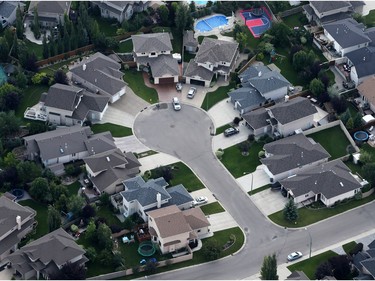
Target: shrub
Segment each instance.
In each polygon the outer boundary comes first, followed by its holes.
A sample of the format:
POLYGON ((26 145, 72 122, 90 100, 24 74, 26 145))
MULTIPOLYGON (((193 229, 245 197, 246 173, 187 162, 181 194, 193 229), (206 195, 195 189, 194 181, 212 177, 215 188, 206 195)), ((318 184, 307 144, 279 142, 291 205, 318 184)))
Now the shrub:
POLYGON ((357 254, 363 250, 363 243, 359 243, 348 253, 352 256, 357 254))
POLYGON ((234 124, 238 126, 241 120, 241 118, 237 117, 235 117, 233 121, 234 124))
POLYGON ((258 61, 262 61, 264 58, 264 54, 261 52, 257 54, 256 58, 258 61))

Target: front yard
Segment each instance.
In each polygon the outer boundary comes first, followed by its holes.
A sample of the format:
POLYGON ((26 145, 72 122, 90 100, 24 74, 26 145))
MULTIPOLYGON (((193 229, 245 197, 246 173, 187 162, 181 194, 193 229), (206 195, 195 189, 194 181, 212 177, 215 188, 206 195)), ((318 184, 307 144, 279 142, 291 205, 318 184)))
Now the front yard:
POLYGON ((102 124, 95 124, 91 126, 92 131, 96 134, 108 131, 110 131, 113 137, 124 137, 132 135, 132 129, 127 127, 122 126, 110 123, 106 123, 102 124))
POLYGON ((143 72, 134 70, 133 68, 132 70, 125 70, 124 81, 128 83, 130 88, 134 91, 134 93, 146 101, 152 104, 157 102, 158 100, 158 95, 156 90, 152 88, 147 87, 144 82, 143 76, 143 72))
POLYGON ((206 216, 218 213, 225 212, 224 208, 221 206, 219 202, 215 202, 208 204, 200 207, 203 212, 206 216))
POLYGON ((217 103, 227 98, 228 98, 228 93, 233 87, 230 83, 229 85, 220 87, 215 91, 206 93, 205 97, 202 103, 201 108, 207 111, 217 103))

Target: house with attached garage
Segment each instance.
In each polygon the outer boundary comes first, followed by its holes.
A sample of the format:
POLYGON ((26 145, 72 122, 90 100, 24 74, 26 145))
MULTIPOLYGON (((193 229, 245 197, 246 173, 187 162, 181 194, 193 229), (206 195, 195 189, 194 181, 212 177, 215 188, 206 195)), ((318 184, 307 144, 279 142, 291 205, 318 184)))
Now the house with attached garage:
POLYGON ((61 22, 64 26, 64 14, 69 15, 71 5, 71 1, 31 1, 28 9, 28 13, 26 17, 28 21, 32 21, 34 18, 34 13, 35 9, 37 10, 39 22, 41 26, 48 27, 55 27, 61 22))
POLYGON ((292 199, 297 204, 306 201, 314 202, 321 201, 325 206, 329 207, 342 200, 354 197, 359 191, 360 193, 362 187, 369 183, 366 181, 361 181, 358 176, 354 176, 351 171, 342 161, 337 159, 320 165, 305 171, 301 172, 298 171, 296 174, 285 179, 280 180, 281 188, 287 191, 287 197, 292 199))
POLYGON ((258 109, 244 114, 243 117, 248 127, 252 130, 255 137, 258 138, 263 135, 268 134, 275 136, 287 136, 294 133, 297 130, 305 130, 314 126, 314 116, 317 112, 315 106, 311 103, 309 99, 302 97, 297 97, 292 99, 286 98, 286 100, 271 107, 258 109))
POLYGON ((12 254, 6 258, 10 261, 14 275, 26 280, 31 279, 38 279, 42 278, 45 280, 53 278, 57 275, 64 265, 68 263, 74 263, 83 266, 88 260, 85 255, 85 250, 75 242, 74 238, 63 229, 60 228, 38 239, 31 242, 12 254))
POLYGON ((186 79, 186 84, 195 84, 209 87, 214 74, 216 78, 220 75, 224 76, 225 80, 227 80, 230 74, 234 69, 239 53, 238 43, 209 38, 210 37, 204 37, 195 58, 191 59, 185 71, 184 76, 186 79))
POLYGON ((73 66, 67 74, 73 83, 94 93, 98 93, 109 97, 109 102, 113 103, 120 99, 126 92, 126 88, 127 84, 123 81, 123 77, 124 73, 120 71, 121 67, 121 64, 106 56, 98 52, 88 57, 84 58, 81 62, 73 66))
POLYGON ((136 35, 132 35, 134 61, 136 62, 138 71, 143 67, 148 67, 154 80, 154 84, 160 84, 177 83, 179 78, 180 72, 177 60, 172 55, 173 50, 169 33, 163 33, 142 34, 136 35))
POLYGON ((375 76, 367 77, 364 81, 359 84, 357 88, 359 96, 360 96, 360 106, 363 108, 369 107, 374 113, 375 111, 375 95, 374 91, 375 87, 375 76))
POLYGON ((375 278, 375 241, 373 241, 369 244, 368 244, 366 249, 364 249, 353 256, 352 261, 352 265, 357 269, 359 274, 356 278, 356 280, 374 280, 375 278))
POLYGON ((43 93, 39 102, 41 107, 47 116, 47 121, 54 124, 70 126, 78 124, 82 125, 86 120, 95 121, 100 121, 102 118, 107 108, 110 97, 106 95, 96 94, 91 93, 84 89, 69 85, 55 84, 49 88, 48 93, 43 93))
POLYGON ((175 205, 182 210, 191 208, 192 204, 194 200, 182 184, 167 188, 168 184, 164 178, 150 179, 146 182, 142 177, 138 176, 133 178, 125 180, 123 183, 124 191, 114 195, 110 198, 112 203, 126 218, 137 212, 146 222, 147 220, 147 212, 152 210, 166 207, 171 205, 175 205))
POLYGON ((147 212, 148 218, 148 225, 151 236, 151 241, 159 247, 160 251, 164 254, 172 253, 188 247, 190 243, 196 244, 199 239, 206 236, 210 233, 210 224, 200 208, 194 208, 181 211, 175 204, 170 206, 147 212))
POLYGON ((235 109, 239 111, 241 115, 262 106, 271 101, 278 101, 283 100, 288 93, 288 90, 291 85, 278 71, 271 70, 268 66, 261 65, 249 66, 244 72, 242 72, 239 76, 241 83, 241 87, 228 93, 229 99, 233 104, 235 109))
POLYGON ((99 153, 95 153, 84 159, 86 170, 89 178, 98 194, 104 194, 102 193, 113 194, 124 190, 123 181, 133 177, 139 173, 139 168, 141 165, 133 153, 129 152, 123 153, 120 149, 116 148, 99 153))
POLYGON ((18 245, 22 238, 32 231, 35 225, 35 221, 36 211, 27 206, 23 206, 15 202, 15 198, 10 199, 5 196, 7 195, 2 195, 0 199, 0 266, 1 266, 7 262, 5 259, 8 255, 12 253, 18 249, 18 245))
POLYGON ((90 127, 82 127, 77 125, 70 127, 62 128, 30 136, 24 137, 25 150, 25 159, 33 161, 40 160, 45 167, 51 169, 52 172, 59 175, 64 173, 64 164, 73 161, 82 159, 86 157, 116 148, 113 137, 110 132, 106 132, 97 134, 93 134, 90 127))
POLYGON ((259 161, 264 165, 264 170, 270 178, 270 182, 275 182, 288 177, 308 170, 328 161, 330 154, 319 144, 308 138, 304 134, 300 133, 264 145, 265 157, 259 161))

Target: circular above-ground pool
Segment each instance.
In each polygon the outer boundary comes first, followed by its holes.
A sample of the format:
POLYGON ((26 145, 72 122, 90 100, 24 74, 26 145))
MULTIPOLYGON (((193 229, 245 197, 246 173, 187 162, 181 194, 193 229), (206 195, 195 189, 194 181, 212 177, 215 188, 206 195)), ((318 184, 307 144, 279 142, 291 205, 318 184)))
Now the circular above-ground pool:
POLYGON ((138 253, 143 256, 147 257, 152 256, 155 252, 156 250, 154 244, 150 241, 145 241, 140 244, 138 248, 138 253))
POLYGON ((21 199, 24 195, 24 190, 20 189, 14 189, 10 192, 15 196, 16 196, 17 199, 21 199))
POLYGON ((213 15, 213 16, 203 19, 199 20, 195 26, 195 30, 201 32, 205 32, 210 31, 219 27, 224 26, 228 24, 228 20, 226 16, 222 15, 213 15))
POLYGON ((362 142, 367 141, 369 136, 367 132, 363 131, 358 131, 354 133, 354 138, 357 142, 358 141, 362 142))

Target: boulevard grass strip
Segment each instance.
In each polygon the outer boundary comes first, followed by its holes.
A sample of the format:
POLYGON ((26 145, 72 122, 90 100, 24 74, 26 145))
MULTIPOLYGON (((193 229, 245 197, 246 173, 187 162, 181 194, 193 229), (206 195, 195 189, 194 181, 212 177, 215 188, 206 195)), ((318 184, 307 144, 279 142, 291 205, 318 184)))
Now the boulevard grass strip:
POLYGON ((132 52, 133 48, 133 43, 131 39, 128 40, 123 42, 119 44, 118 53, 128 53, 132 52))
POLYGON ((227 129, 231 127, 231 124, 227 124, 225 125, 224 125, 220 127, 217 128, 216 131, 215 135, 218 135, 222 133, 227 129))
POLYGON ((105 123, 103 124, 95 124, 91 126, 92 131, 96 134, 108 131, 110 131, 113 137, 123 137, 130 136, 133 134, 131 128, 126 127, 115 124, 109 123, 105 123))
POLYGON ((342 213, 370 202, 375 199, 375 192, 369 196, 365 198, 359 200, 353 199, 345 203, 341 203, 333 208, 315 209, 307 208, 305 207, 298 209, 299 217, 296 222, 297 223, 286 221, 283 215, 283 210, 275 213, 268 216, 270 220, 279 225, 284 227, 295 228, 307 226, 320 221, 342 213))
POLYGON ((233 86, 229 84, 230 85, 220 87, 215 91, 206 93, 205 97, 202 103, 201 108, 207 111, 217 103, 227 98, 230 98, 228 97, 228 93, 233 87, 233 86))
MULTIPOLYGON (((166 166, 167 167, 171 167, 172 169, 172 173, 173 177, 171 181, 170 182, 170 187, 173 186, 180 184, 184 185, 188 192, 191 192, 205 188, 203 184, 198 178, 191 170, 191 169, 181 162, 177 162, 166 166)), ((155 179, 155 170, 157 169, 153 169, 149 172, 151 172, 151 177, 155 179)))
POLYGON ((341 157, 347 155, 346 147, 351 144, 350 143, 346 136, 339 126, 337 126, 327 129, 311 134, 307 135, 307 137, 311 137, 314 141, 322 145, 327 152, 331 155, 330 160, 333 160, 341 157))
POLYGON ((352 242, 347 243, 342 246, 345 252, 345 253, 349 255, 352 250, 356 247, 357 243, 354 241, 350 241, 352 242))
POLYGON ((245 174, 251 173, 255 171, 257 166, 261 164, 259 160, 258 154, 263 148, 264 143, 260 143, 254 142, 251 146, 249 150, 249 156, 243 156, 240 149, 237 145, 232 146, 225 149, 221 161, 230 173, 236 178, 243 176, 245 174))
POLYGON ((42 93, 48 91, 49 86, 41 85, 32 85, 34 86, 30 86, 24 90, 23 91, 23 95, 22 95, 20 103, 16 111, 15 110, 15 115, 20 118, 23 119, 24 115, 24 113, 27 107, 31 107, 38 103, 40 99, 42 93))
POLYGON ((69 189, 68 190, 69 197, 72 196, 78 195, 78 190, 80 189, 81 185, 79 181, 78 180, 73 183, 69 185, 67 185, 65 186, 69 189))
POLYGON ((214 203, 207 204, 200 207, 204 214, 206 215, 210 215, 218 213, 225 212, 224 208, 223 208, 219 202, 212 202, 214 203))
POLYGON ((304 260, 294 264, 287 267, 291 272, 296 271, 303 271, 307 276, 310 280, 315 280, 315 272, 318 266, 322 263, 326 261, 330 258, 336 256, 338 256, 338 254, 332 251, 327 251, 325 252, 320 254, 304 260))
POLYGON ((265 190, 270 189, 270 185, 268 183, 267 185, 254 189, 253 190, 248 192, 249 195, 251 196, 257 193, 261 192, 265 190))
POLYGON ((138 71, 137 71, 133 69, 134 70, 125 70, 124 81, 128 83, 128 86, 132 89, 134 93, 149 103, 153 104, 157 102, 158 100, 158 95, 156 90, 152 88, 147 87, 145 84, 142 73, 144 72, 138 71))
POLYGON ((35 219, 38 223, 37 225, 35 234, 30 237, 35 240, 45 235, 49 232, 48 229, 47 216, 47 212, 48 206, 35 201, 33 199, 29 199, 27 200, 23 200, 18 202, 20 205, 29 207, 36 211, 36 214, 35 219))

